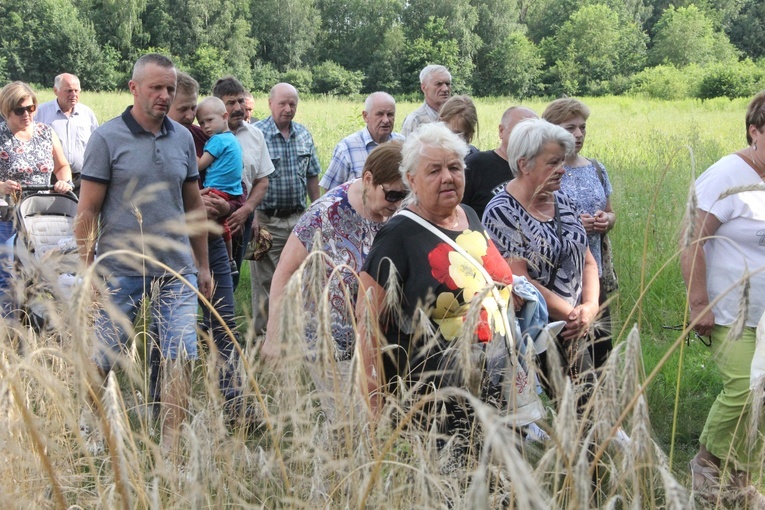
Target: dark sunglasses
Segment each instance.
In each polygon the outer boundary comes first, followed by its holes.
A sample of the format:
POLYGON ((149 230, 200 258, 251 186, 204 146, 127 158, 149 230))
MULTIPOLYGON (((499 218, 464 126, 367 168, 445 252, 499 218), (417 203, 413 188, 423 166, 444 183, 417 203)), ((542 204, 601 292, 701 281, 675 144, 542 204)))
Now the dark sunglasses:
POLYGON ((31 115, 35 112, 37 107, 34 103, 25 107, 21 107, 13 108, 11 111, 16 115, 22 117, 26 111, 28 113, 31 115))
POLYGON ((392 190, 386 190, 383 185, 379 185, 383 190, 385 200, 390 203, 395 203, 403 200, 408 196, 408 192, 404 191, 392 190))

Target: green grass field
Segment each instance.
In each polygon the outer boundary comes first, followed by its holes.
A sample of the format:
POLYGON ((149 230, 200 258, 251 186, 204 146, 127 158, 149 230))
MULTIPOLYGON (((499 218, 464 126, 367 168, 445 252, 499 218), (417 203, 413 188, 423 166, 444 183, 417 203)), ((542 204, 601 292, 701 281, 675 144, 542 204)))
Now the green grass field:
MULTIPOLYGON (((681 324, 684 318, 685 294, 677 257, 677 241, 690 182, 717 159, 746 145, 743 117, 747 101, 718 99, 703 102, 696 100, 669 102, 622 97, 584 98, 591 110, 584 155, 600 160, 606 166, 614 188, 612 202, 617 215, 617 224, 612 234, 615 262, 621 288, 615 302, 619 341, 625 340, 630 329, 637 324, 642 344, 642 357, 629 358, 631 369, 646 376, 654 370, 662 357, 677 343, 679 332, 665 330, 661 326, 681 324)), ((645 390, 653 436, 663 451, 669 455, 675 414, 679 417, 675 423, 673 471, 679 481, 688 487, 687 462, 695 452, 706 414, 721 385, 706 347, 697 341, 683 348, 679 392, 677 387, 681 353, 677 349, 661 367, 645 390)), ((323 169, 328 163, 335 144, 344 136, 364 126, 361 117, 362 102, 331 98, 310 98, 300 102, 296 120, 307 126, 314 137, 323 169)), ((481 150, 494 148, 498 141, 496 127, 504 109, 515 104, 510 98, 478 99, 479 133, 474 143, 481 150)), ((93 108, 101 122, 118 115, 131 100, 128 94, 83 93, 82 102, 93 108)), ((250 315, 248 272, 245 267, 237 296, 239 314, 244 318, 250 315)), ((300 506, 283 485, 275 483, 269 487, 279 486, 273 497, 286 498, 280 503, 268 502, 260 497, 252 497, 267 507, 300 506)), ((397 128, 418 103, 398 104, 397 128)), ((261 118, 267 115, 266 97, 257 97, 255 115, 261 118)), ((534 100, 524 104, 541 113, 547 103, 534 100)), ((214 496, 208 494, 200 506, 217 508, 214 496)), ((52 98, 52 91, 42 91, 39 98, 41 102, 52 98)), ((280 463, 270 457, 269 467, 276 470, 280 463)), ((94 500, 106 503, 105 495, 94 500)), ((360 500, 349 498, 353 506, 360 500)), ((561 507, 578 507, 559 503, 561 507)))

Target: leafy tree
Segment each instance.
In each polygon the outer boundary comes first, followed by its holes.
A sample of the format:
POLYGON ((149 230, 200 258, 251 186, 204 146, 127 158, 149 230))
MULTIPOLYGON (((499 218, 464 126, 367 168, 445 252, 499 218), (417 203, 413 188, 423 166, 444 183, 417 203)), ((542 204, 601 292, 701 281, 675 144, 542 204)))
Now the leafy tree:
POLYGON ((510 95, 520 98, 525 98, 543 92, 543 86, 541 82, 542 68, 544 64, 544 60, 539 49, 520 31, 516 31, 507 36, 500 44, 494 46, 484 61, 484 65, 476 68, 474 87, 477 94, 486 96, 491 95, 495 96, 510 95))
POLYGON ((360 91, 363 79, 363 73, 359 71, 351 71, 347 70, 335 62, 330 61, 326 61, 313 67, 313 92, 332 95, 347 95, 356 94, 360 91))
POLYGON ((735 22, 731 24, 727 32, 730 38, 731 43, 751 58, 758 58, 765 57, 765 10, 762 6, 761 0, 747 0, 735 22))
POLYGON ((650 53, 650 61, 654 64, 670 64, 680 67, 695 63, 702 65, 712 62, 736 59, 737 52, 724 33, 715 30, 712 21, 693 4, 686 7, 680 7, 676 9, 671 6, 665 10, 654 29, 653 47, 650 53))
POLYGON ((407 43, 402 26, 393 26, 385 35, 383 43, 372 56, 366 70, 366 78, 364 82, 364 91, 369 92, 381 90, 397 94, 403 92, 401 80, 404 72, 404 53, 407 43))
POLYGON ((403 91, 419 91, 419 81, 418 76, 421 68, 428 64, 440 64, 449 68, 455 83, 455 91, 469 93, 474 64, 474 57, 482 42, 479 36, 474 32, 478 19, 477 9, 467 0, 408 0, 402 15, 402 19, 407 42, 404 70, 401 80, 403 91), (438 51, 444 51, 443 55, 438 55, 438 51))
POLYGON ((551 74, 552 81, 556 82, 561 91, 570 94, 600 94, 609 92, 608 83, 613 77, 620 75, 630 75, 643 67, 645 60, 647 38, 638 25, 632 21, 621 21, 616 12, 604 5, 587 5, 574 12, 553 38, 546 39, 543 43, 547 61, 554 63, 551 74))
MULTIPOLYGON (((445 25, 446 19, 431 17, 425 26, 422 34, 407 44, 404 50, 404 60, 403 64, 405 72, 402 78, 404 90, 409 92, 419 90, 419 72, 426 66, 432 64, 440 64, 449 69, 454 80, 457 75, 465 79, 470 76, 462 66, 466 65, 460 55, 458 40, 448 37, 445 25)), ((469 71, 472 72, 472 62, 469 62, 469 71)))
POLYGON ((313 85, 313 77, 312 72, 308 69, 292 69, 285 72, 281 75, 280 81, 292 84, 299 92, 304 93, 310 92, 313 85))
POLYGON ((113 67, 116 63, 112 54, 101 49, 96 41, 96 35, 92 25, 73 6, 68 0, 4 0, 0 6, 0 57, 6 61, 6 72, 9 79, 17 79, 52 87, 53 77, 62 72, 77 73, 85 87, 93 89, 108 89, 116 87, 117 75, 113 67))
POLYGON ((260 34, 261 45, 259 49, 258 56, 265 61, 271 62, 278 70, 296 69, 306 64, 305 59, 315 43, 320 24, 320 16, 313 0, 257 0, 251 2, 252 22, 253 33, 260 34))
POLYGON ((347 69, 356 70, 364 70, 370 63, 370 57, 383 46, 387 32, 401 25, 400 19, 404 6, 403 0, 318 0, 317 6, 321 16, 321 27, 317 40, 316 58, 320 61, 332 60, 347 69))

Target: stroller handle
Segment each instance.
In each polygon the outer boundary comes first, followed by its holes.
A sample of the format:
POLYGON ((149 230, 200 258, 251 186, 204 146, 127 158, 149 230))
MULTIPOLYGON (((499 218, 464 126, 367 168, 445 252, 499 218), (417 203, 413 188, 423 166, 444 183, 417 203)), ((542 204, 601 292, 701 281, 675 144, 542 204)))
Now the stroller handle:
MULTIPOLYGON (((49 191, 54 192, 54 185, 50 184, 21 184, 20 189, 23 194, 30 194, 49 191)), ((64 193, 60 193, 56 192, 58 194, 68 196, 76 200, 77 196, 71 190, 64 193)))

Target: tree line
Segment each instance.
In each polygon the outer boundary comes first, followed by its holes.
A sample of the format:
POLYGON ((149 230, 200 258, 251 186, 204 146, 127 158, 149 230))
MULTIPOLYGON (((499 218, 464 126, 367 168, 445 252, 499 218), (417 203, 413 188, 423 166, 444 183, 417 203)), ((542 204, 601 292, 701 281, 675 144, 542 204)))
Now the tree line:
POLYGON ((279 80, 292 82, 301 92, 341 95, 383 90, 402 96, 419 91, 418 70, 430 63, 440 63, 452 70, 455 92, 486 96, 594 95, 636 93, 670 99, 680 97, 746 96, 765 86, 765 11, 758 0, 181 0, 3 0, 0 7, 0 82, 17 79, 50 87, 54 76, 63 71, 76 73, 87 90, 124 89, 136 57, 150 50, 167 54, 199 81, 204 94, 221 75, 234 74, 252 91, 266 91, 279 80))

